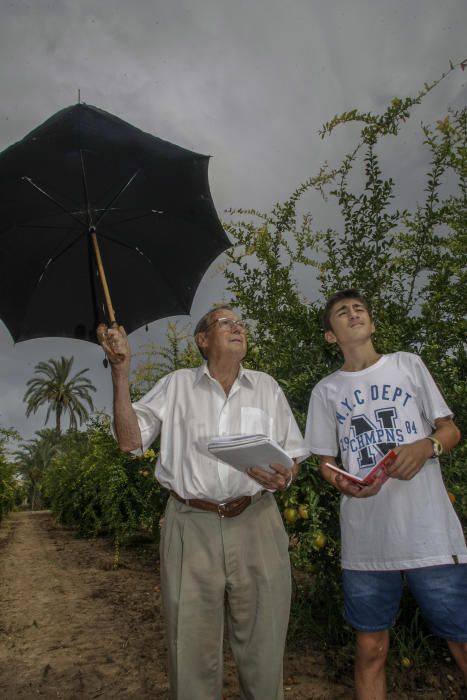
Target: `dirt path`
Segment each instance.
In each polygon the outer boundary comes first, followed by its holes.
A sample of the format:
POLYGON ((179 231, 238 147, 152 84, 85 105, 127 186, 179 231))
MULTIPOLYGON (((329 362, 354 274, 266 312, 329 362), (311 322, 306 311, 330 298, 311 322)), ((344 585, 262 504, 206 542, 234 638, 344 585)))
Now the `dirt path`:
MULTIPOLYGON (((166 654, 160 612, 159 580, 152 550, 147 544, 126 549, 122 557, 122 568, 112 570, 112 551, 107 540, 81 540, 56 525, 48 512, 13 513, 0 527, 0 699, 19 700, 41 697, 68 700, 119 699, 148 700, 167 698, 166 654)), ((331 672, 321 653, 288 653, 286 660, 286 700, 351 700, 351 679, 331 672)), ((439 687, 431 692, 393 692, 392 700, 419 698, 427 699, 457 697, 453 686, 448 686, 448 692, 439 687)), ((238 688, 233 663, 227 653, 225 691, 226 700, 238 699, 238 688)))
POLYGON ((75 698, 165 698, 167 685, 162 654, 155 655, 148 643, 148 638, 161 639, 162 632, 158 610, 159 600, 156 577, 146 572, 142 578, 136 570, 111 571, 111 553, 102 541, 92 542, 73 538, 71 534, 55 526, 47 512, 29 513, 14 513, 2 527, 0 543, 0 634, 0 697, 9 699, 41 697, 71 700, 75 698), (151 673, 144 673, 145 665, 150 665, 151 673), (145 634, 139 634, 142 625, 145 634))

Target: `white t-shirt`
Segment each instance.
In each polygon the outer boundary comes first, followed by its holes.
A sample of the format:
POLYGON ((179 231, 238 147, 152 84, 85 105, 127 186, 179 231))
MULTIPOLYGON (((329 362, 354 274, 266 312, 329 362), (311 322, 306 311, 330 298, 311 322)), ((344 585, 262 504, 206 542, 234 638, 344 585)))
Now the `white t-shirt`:
MULTIPOLYGON (((421 359, 410 353, 398 352, 383 356, 372 367, 356 372, 338 371, 321 380, 313 389, 310 401, 305 439, 312 452, 319 455, 339 456, 346 470, 361 477, 392 447, 415 441, 432 434, 435 419, 452 415, 433 379, 421 359)), ((460 562, 467 563, 467 549, 461 525, 447 495, 438 459, 429 459, 412 481, 389 479, 375 496, 364 499, 342 496, 341 503, 342 566, 347 569, 368 570, 399 570, 460 562)))
POLYGON ((141 433, 143 450, 147 449, 161 431, 161 446, 156 468, 156 477, 164 488, 173 490, 184 498, 202 498, 220 502, 244 495, 253 495, 262 488, 256 481, 214 457, 207 449, 208 439, 216 435, 247 434, 265 434, 277 441, 290 457, 300 461, 309 455, 302 436, 283 392, 275 380, 267 374, 242 368, 227 397, 221 386, 210 374, 205 363, 198 368, 177 370, 163 378, 139 401, 133 404, 141 433))

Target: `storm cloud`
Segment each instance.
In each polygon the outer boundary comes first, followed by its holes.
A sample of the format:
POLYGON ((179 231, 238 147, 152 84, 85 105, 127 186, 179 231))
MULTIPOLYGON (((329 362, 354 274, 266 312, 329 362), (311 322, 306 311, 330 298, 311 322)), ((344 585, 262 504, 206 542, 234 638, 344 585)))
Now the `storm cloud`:
MULTIPOLYGON (((148 0, 92 2, 87 0, 13 0, 2 3, 0 29, 0 150, 19 139, 58 110, 80 100, 113 113, 144 130, 195 151, 211 155, 209 184, 220 216, 229 207, 253 207, 265 211, 286 198, 306 178, 317 173, 324 160, 334 165, 351 148, 358 131, 349 127, 322 141, 317 132, 334 114, 357 107, 363 110, 382 110, 394 96, 414 95, 427 82, 435 79, 453 63, 467 57, 467 6, 464 0, 389 0, 290 0, 281 3, 276 0, 148 0)), ((75 355, 75 371, 87 366, 98 391, 96 406, 110 410, 110 375, 102 365, 102 351, 96 346, 78 341, 43 339, 14 345, 6 328, 0 323, 0 425, 17 427, 26 439, 42 426, 45 412, 26 420, 21 396, 38 360, 75 355)), ((422 195, 425 158, 422 149, 405 153, 405 145, 420 137, 419 124, 443 117, 448 107, 466 105, 466 74, 458 71, 441 83, 416 111, 396 149, 388 147, 387 164, 400 181, 397 206, 412 204, 422 195)), ((223 284, 213 265, 201 284, 191 311, 195 320, 210 302, 222 298, 223 284)), ((165 320, 132 334, 132 347, 164 337, 165 320)), ((321 203, 308 203, 324 224, 328 213, 321 203)))

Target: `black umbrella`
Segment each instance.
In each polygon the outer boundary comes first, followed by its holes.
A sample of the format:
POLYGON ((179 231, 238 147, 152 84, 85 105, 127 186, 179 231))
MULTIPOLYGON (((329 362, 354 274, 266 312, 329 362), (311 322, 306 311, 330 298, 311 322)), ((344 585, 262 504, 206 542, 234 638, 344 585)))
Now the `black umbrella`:
POLYGON ((207 170, 209 158, 159 139, 93 106, 78 104, 58 112, 20 141, 0 154, 0 316, 16 342, 44 336, 72 337, 96 342, 95 329, 99 322, 111 323, 116 319, 129 332, 158 318, 188 313, 197 287, 209 264, 230 245, 216 213, 209 189, 207 170))

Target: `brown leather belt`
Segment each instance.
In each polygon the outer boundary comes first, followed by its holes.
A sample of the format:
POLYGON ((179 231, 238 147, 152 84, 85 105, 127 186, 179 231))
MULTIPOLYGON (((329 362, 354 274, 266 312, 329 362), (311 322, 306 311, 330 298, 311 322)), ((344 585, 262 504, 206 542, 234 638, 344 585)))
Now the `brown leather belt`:
POLYGON ((217 513, 221 518, 226 517, 234 517, 240 514, 250 505, 258 500, 266 491, 259 492, 253 496, 244 496, 228 501, 220 503, 198 499, 184 499, 175 492, 171 490, 170 495, 180 502, 195 508, 203 510, 217 513))

